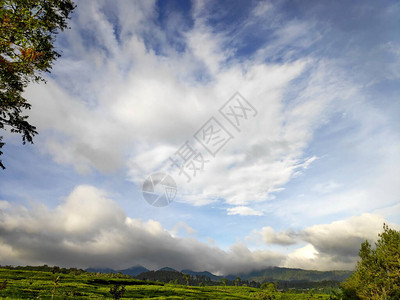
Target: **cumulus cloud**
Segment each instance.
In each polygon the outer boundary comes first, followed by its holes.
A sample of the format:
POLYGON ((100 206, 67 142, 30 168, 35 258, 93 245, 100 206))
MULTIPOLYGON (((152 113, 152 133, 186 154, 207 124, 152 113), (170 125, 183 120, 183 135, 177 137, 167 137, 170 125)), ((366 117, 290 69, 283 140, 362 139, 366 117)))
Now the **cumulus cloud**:
POLYGON ((353 270, 355 266, 356 262, 356 258, 347 261, 339 260, 334 259, 332 256, 323 253, 319 253, 312 244, 307 244, 306 246, 302 247, 287 255, 287 257, 283 266, 291 268, 300 268, 312 270, 319 270, 323 271, 334 270, 353 270))
MULTIPOLYGON (((317 157, 305 155, 304 151, 311 140, 314 132, 328 116, 330 105, 338 98, 345 99, 350 96, 348 90, 336 88, 344 85, 341 75, 328 62, 307 57, 292 59, 287 62, 266 63, 265 59, 271 52, 258 53, 243 61, 232 59, 232 52, 226 52, 229 32, 216 32, 207 24, 206 6, 195 4, 192 12, 193 26, 189 27, 178 21, 181 34, 170 34, 173 26, 163 30, 157 24, 156 2, 147 2, 142 5, 118 3, 113 6, 101 1, 80 4, 71 22, 71 30, 65 32, 62 42, 69 45, 55 67, 54 75, 45 87, 36 85, 30 86, 26 94, 34 105, 30 116, 41 132, 38 144, 60 164, 72 165, 83 174, 95 169, 103 172, 126 171, 128 178, 139 186, 150 173, 160 170, 179 147, 187 140, 212 116, 218 115, 218 109, 238 90, 258 111, 257 117, 248 121, 239 133, 224 123, 234 136, 214 160, 212 156, 202 172, 187 185, 186 178, 175 173, 179 188, 178 201, 201 205, 223 200, 231 205, 242 206, 272 198, 287 183, 314 162, 317 157), (183 48, 176 49, 176 43, 171 43, 171 36, 179 36, 177 41, 183 48), (289 89, 297 93, 296 99, 284 92, 289 89), (301 84, 293 85, 292 81, 299 78, 301 84), (85 39, 89 34, 94 40, 85 39)), ((278 48, 309 32, 306 24, 296 31, 289 28, 278 36, 287 36, 287 30, 293 33, 288 40, 279 40, 278 48)), ((263 5, 262 14, 270 13, 272 8, 263 5)), ((259 9, 250 13, 256 18, 261 18, 259 9)), ((247 23, 247 31, 254 25, 247 23)), ((205 151, 197 145, 199 151, 205 151)))
MULTIPOLYGON (((353 269, 357 260, 361 243, 367 240, 372 244, 378 239, 378 235, 383 229, 383 225, 386 221, 382 216, 374 214, 363 214, 359 216, 354 216, 347 219, 333 222, 329 224, 314 225, 303 230, 297 233, 297 240, 308 244, 305 247, 297 250, 293 253, 289 255, 284 266, 294 267, 311 268, 326 270, 333 269, 353 269)), ((399 228, 398 224, 389 224, 393 228, 399 228)))
POLYGON ((269 227, 264 227, 258 232, 262 237, 263 241, 267 244, 287 245, 291 245, 296 243, 295 234, 296 233, 288 231, 286 232, 275 232, 274 228, 267 226, 269 227))
POLYGON ((251 270, 273 265, 279 265, 284 258, 281 254, 267 250, 251 251, 242 243, 233 244, 228 251, 223 250, 214 245, 210 245, 199 241, 193 238, 182 238, 176 235, 179 228, 185 228, 189 233, 193 233, 192 229, 182 222, 177 223, 171 233, 163 227, 160 223, 153 220, 144 221, 127 217, 116 203, 107 196, 105 192, 94 187, 85 185, 76 187, 64 201, 52 210, 42 204, 31 208, 23 206, 11 205, 2 205, 0 211, 0 258, 3 264, 41 264, 45 263, 66 266, 92 267, 103 266, 118 268, 125 268, 136 264, 140 264, 152 269, 168 266, 178 269, 206 270, 221 274, 225 274, 251 270))
MULTIPOLYGON (((358 258, 358 254, 361 243, 367 240, 373 244, 378 238, 378 234, 383 231, 383 223, 388 223, 383 216, 376 214, 363 214, 359 216, 353 216, 347 219, 336 221, 329 224, 322 224, 316 225, 300 230, 288 230, 277 232, 270 226, 263 227, 259 230, 255 230, 245 239, 252 242, 261 240, 268 245, 289 246, 296 247, 294 251, 290 252, 286 257, 283 266, 288 267, 322 270, 349 270, 353 269, 358 258)), ((391 228, 400 228, 396 223, 390 223, 391 228)))
POLYGON ((382 227, 385 220, 382 216, 370 214, 363 214, 360 216, 354 216, 344 220, 334 222, 330 224, 316 225, 301 231, 302 239, 312 244, 319 253, 327 254, 339 259, 344 260, 354 259, 358 254, 360 244, 366 240, 373 242, 378 238, 378 233, 382 231, 382 227))

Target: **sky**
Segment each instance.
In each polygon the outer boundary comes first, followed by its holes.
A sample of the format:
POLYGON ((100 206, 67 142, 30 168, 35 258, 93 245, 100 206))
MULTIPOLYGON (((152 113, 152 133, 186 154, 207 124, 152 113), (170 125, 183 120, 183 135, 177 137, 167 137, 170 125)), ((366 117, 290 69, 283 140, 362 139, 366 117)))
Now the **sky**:
MULTIPOLYGON (((78 1, 67 30, 57 36, 55 47, 63 55, 55 62, 46 84, 30 84, 24 94, 33 107, 27 114, 39 132, 32 145, 22 145, 20 136, 4 131, 3 161, 8 169, 0 172, 0 265, 55 265, 67 267, 105 267, 121 269, 141 264, 150 269, 168 267, 225 274, 244 272, 275 266, 322 270, 353 270, 361 243, 366 240, 375 242, 385 223, 400 230, 400 34, 400 3, 394 1, 123 1, 78 1), (176 185, 176 193, 165 207, 150 206, 142 192, 144 181, 156 173, 168 174, 176 185)), ((156 192, 164 196, 164 187, 158 184, 156 192)))

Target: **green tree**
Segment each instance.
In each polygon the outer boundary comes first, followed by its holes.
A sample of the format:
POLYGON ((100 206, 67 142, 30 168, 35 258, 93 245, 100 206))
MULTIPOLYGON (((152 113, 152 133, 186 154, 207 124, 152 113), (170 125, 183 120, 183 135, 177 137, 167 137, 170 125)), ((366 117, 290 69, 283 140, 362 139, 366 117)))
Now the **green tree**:
POLYGON ((343 293, 342 295, 341 291, 337 290, 331 290, 329 293, 329 300, 339 300, 343 299, 343 293))
POLYGON ((383 232, 379 234, 379 239, 375 244, 375 248, 372 248, 370 243, 366 240, 362 245, 359 253, 360 259, 353 274, 342 285, 343 292, 345 299, 370 299, 374 300, 393 299, 400 299, 400 232, 389 228, 385 223, 383 227, 383 232))
POLYGON ((188 274, 184 274, 183 277, 186 282, 187 285, 189 285, 190 275, 188 274))
POLYGON ((276 292, 277 290, 277 285, 273 283, 269 282, 266 282, 262 284, 260 288, 266 291, 271 292, 276 292))
POLYGON ((52 291, 51 298, 52 300, 54 297, 54 295, 56 291, 56 287, 58 286, 58 282, 60 281, 60 276, 58 276, 54 278, 53 283, 54 281, 54 286, 52 291))
POLYGON ((241 280, 241 278, 240 277, 236 277, 236 279, 234 281, 234 285, 237 286, 240 284, 241 280))
POLYGON ((228 281, 228 279, 224 278, 222 278, 221 281, 224 286, 226 286, 228 281))
MULTIPOLYGON (((21 134, 23 145, 27 142, 33 143, 33 136, 37 134, 36 127, 28 122, 24 110, 30 109, 32 105, 21 95, 29 82, 39 82, 44 80, 41 75, 44 71, 49 73, 53 63, 60 55, 54 48, 53 44, 57 34, 67 28, 67 20, 75 7, 71 0, 0 0, 0 121, 0 129, 8 129, 12 132, 21 134)), ((0 135, 0 150, 4 144, 0 135)), ((5 169, 3 164, 0 159, 0 168, 5 169)))

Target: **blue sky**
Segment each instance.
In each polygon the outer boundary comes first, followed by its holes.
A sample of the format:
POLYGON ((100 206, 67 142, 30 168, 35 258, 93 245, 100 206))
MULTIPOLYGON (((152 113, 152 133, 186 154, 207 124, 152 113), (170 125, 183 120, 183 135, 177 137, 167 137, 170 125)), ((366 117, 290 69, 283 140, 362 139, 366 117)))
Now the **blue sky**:
POLYGON ((400 68, 399 4, 393 1, 334 1, 270 1, 76 1, 77 7, 69 23, 72 29, 58 34, 56 45, 63 55, 55 63, 51 74, 46 74, 47 84, 31 84, 24 95, 33 104, 29 119, 40 131, 33 145, 21 146, 19 136, 5 132, 4 162, 8 168, 0 174, 0 264, 53 264, 65 266, 126 268, 138 264, 154 269, 167 266, 179 269, 206 270, 220 274, 253 270, 271 265, 324 270, 353 268, 361 241, 375 241, 384 221, 398 229, 400 222, 399 188, 400 138, 399 104, 400 68), (178 186, 177 196, 169 206, 159 208, 151 206, 142 198, 142 183, 150 174, 161 171, 171 173, 178 186), (186 142, 190 143, 210 161, 189 183, 165 162, 186 142), (192 137, 211 117, 216 117, 234 137, 213 158, 192 137), (257 110, 257 115, 242 121, 239 133, 218 111, 237 91, 257 110))

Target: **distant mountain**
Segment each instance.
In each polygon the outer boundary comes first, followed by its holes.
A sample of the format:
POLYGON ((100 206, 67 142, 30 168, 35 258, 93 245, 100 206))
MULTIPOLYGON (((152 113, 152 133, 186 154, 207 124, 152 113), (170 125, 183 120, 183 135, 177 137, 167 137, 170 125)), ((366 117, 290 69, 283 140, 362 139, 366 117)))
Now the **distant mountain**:
POLYGON ((135 276, 145 272, 146 272, 150 271, 146 268, 140 265, 139 265, 126 269, 121 270, 117 271, 120 272, 126 275, 135 276))
POLYGON ((232 274, 225 276, 217 276, 207 271, 199 272, 186 269, 180 272, 170 267, 165 267, 155 271, 150 271, 144 267, 139 265, 123 270, 116 270, 108 268, 89 268, 85 270, 89 272, 111 273, 118 273, 120 272, 127 275, 134 276, 139 279, 160 280, 158 281, 166 282, 177 279, 181 282, 186 282, 182 279, 183 273, 190 274, 193 278, 209 278, 209 280, 217 282, 222 278, 226 278, 232 281, 237 277, 239 277, 244 281, 253 281, 261 283, 268 281, 272 282, 277 281, 287 282, 294 281, 308 281, 312 282, 331 281, 341 282, 348 278, 351 275, 352 271, 320 271, 291 268, 271 267, 256 271, 245 273, 232 274))
POLYGON ((113 273, 117 273, 119 272, 115 270, 110 268, 88 268, 84 271, 96 273, 103 273, 108 274, 113 273))
POLYGON ((239 277, 243 280, 260 282, 261 283, 267 281, 311 281, 315 282, 326 281, 336 281, 341 282, 348 278, 351 275, 352 271, 323 271, 307 270, 291 268, 270 267, 257 271, 246 273, 231 274, 226 276, 218 276, 206 271, 202 272, 198 272, 190 270, 182 270, 181 272, 195 277, 196 275, 209 277, 212 281, 220 281, 220 279, 225 278, 229 280, 234 280, 239 277))
POLYGON ((171 271, 174 269, 170 268, 162 268, 167 270, 148 271, 135 276, 136 279, 144 280, 157 281, 168 283, 168 282, 177 280, 179 284, 184 284, 185 282, 183 278, 183 274, 181 272, 175 271, 171 271))
POLYGON ((159 271, 165 271, 174 272, 178 272, 178 271, 172 268, 168 267, 164 267, 158 270, 159 271))
POLYGON ((146 268, 140 265, 139 265, 126 269, 120 270, 116 270, 109 268, 88 268, 85 270, 89 272, 100 273, 104 273, 108 274, 113 273, 121 273, 126 275, 135 276, 145 272, 146 272, 150 271, 146 268))
POLYGON ((270 281, 297 281, 301 280, 306 281, 343 281, 349 277, 352 273, 352 271, 323 271, 307 270, 291 268, 270 267, 265 269, 248 273, 243 273, 230 275, 225 277, 231 280, 236 279, 234 278, 239 277, 243 280, 246 280, 259 282, 270 281))
POLYGON ((195 277, 196 275, 199 276, 204 276, 208 277, 212 280, 215 281, 219 281, 224 276, 218 276, 211 273, 207 271, 199 272, 194 271, 190 270, 183 270, 180 272, 187 274, 188 274, 195 277))

